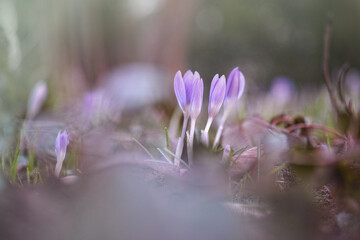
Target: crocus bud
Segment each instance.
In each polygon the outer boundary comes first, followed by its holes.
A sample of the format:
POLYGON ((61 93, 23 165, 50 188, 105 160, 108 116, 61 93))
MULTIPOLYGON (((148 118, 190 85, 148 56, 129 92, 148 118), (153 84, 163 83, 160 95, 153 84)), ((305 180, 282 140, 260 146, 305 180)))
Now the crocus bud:
POLYGON ((69 136, 66 131, 59 131, 59 132, 56 138, 55 145, 55 152, 57 157, 57 161, 55 171, 55 175, 58 177, 60 175, 61 167, 66 155, 66 150, 69 143, 69 136))
POLYGON ((190 102, 190 115, 192 119, 196 119, 199 115, 201 111, 203 99, 203 88, 204 88, 203 84, 203 80, 200 78, 196 78, 194 81, 191 97, 190 102))
POLYGON ((223 75, 219 78, 219 74, 216 74, 213 79, 211 85, 209 97, 209 101, 208 112, 209 118, 214 118, 218 113, 221 107, 224 100, 226 88, 226 80, 224 75, 223 75))
POLYGON ((47 96, 48 92, 47 85, 44 81, 41 81, 36 83, 31 92, 28 103, 27 110, 27 117, 28 119, 32 119, 37 115, 41 108, 47 96))
POLYGON ((240 99, 244 91, 245 87, 245 78, 241 71, 238 70, 238 66, 231 71, 231 72, 228 77, 227 87, 226 88, 226 92, 225 105, 232 103, 232 104, 236 102, 236 100, 240 99))
POLYGON ((192 92, 195 79, 200 78, 200 76, 198 72, 193 73, 193 72, 189 70, 183 75, 185 76, 182 76, 180 71, 177 72, 174 79, 174 86, 175 94, 176 96, 180 107, 184 113, 188 111, 188 107, 190 103, 191 99, 192 92))

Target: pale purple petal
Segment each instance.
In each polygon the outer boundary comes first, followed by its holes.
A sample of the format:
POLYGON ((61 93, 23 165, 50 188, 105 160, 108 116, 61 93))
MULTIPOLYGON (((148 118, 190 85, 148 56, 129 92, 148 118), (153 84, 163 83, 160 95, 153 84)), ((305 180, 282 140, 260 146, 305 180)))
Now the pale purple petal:
POLYGON ((229 102, 235 102, 237 99, 239 87, 239 79, 240 78, 236 77, 236 73, 237 69, 234 69, 230 74, 228 78, 226 93, 225 105, 226 104, 229 102))
POLYGON ((64 159, 66 154, 66 150, 69 143, 69 136, 66 131, 61 132, 60 130, 56 138, 55 143, 55 152, 57 156, 58 159, 64 159))
POLYGON ((223 75, 219 78, 217 73, 213 79, 211 86, 209 101, 208 113, 210 117, 215 117, 218 113, 221 107, 224 100, 226 87, 226 80, 224 75, 223 75))
POLYGON ((192 78, 194 77, 194 73, 190 70, 187 70, 184 75, 183 77, 184 79, 189 77, 192 78))
POLYGON ((196 78, 194 81, 190 104, 190 112, 191 118, 196 119, 199 115, 200 114, 203 100, 203 88, 204 88, 203 84, 203 80, 200 78, 196 78))
POLYGON ((233 88, 234 82, 233 84, 235 77, 237 70, 238 72, 238 67, 237 67, 233 69, 230 73, 227 80, 226 94, 226 98, 232 97, 232 92, 233 94, 234 86, 233 88))
POLYGON ((225 102, 234 102, 239 99, 242 95, 245 89, 245 78, 243 74, 238 69, 238 67, 237 67, 233 69, 229 75, 226 90, 226 98, 225 102))
POLYGON ((187 103, 185 85, 180 71, 178 71, 175 76, 174 81, 174 89, 177 100, 182 111, 185 111, 185 108, 187 103))
POLYGON ((243 91, 244 93, 246 83, 245 78, 242 72, 240 71, 238 72, 239 80, 239 84, 238 99, 240 99, 243 94, 243 91))
POLYGON ((210 100, 215 87, 219 80, 219 74, 216 74, 213 78, 211 84, 209 96, 209 98, 210 100))
POLYGON ((62 131, 59 131, 56 138, 55 143, 55 152, 58 153, 59 153, 61 148, 60 146, 61 132, 62 131))
POLYGON ((194 79, 194 75, 192 71, 190 70, 189 70, 184 74, 183 79, 185 85, 186 95, 186 104, 189 104, 190 102, 191 95, 193 84, 194 79))
POLYGON ((194 73, 194 80, 198 78, 201 78, 199 73, 196 71, 194 73))

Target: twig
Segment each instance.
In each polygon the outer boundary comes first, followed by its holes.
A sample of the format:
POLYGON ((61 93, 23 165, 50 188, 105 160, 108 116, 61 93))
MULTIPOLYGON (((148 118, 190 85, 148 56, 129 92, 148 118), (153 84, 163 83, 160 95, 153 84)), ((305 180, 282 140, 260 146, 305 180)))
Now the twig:
POLYGON ((343 82, 344 76, 346 72, 349 68, 349 64, 348 63, 344 63, 340 69, 338 75, 337 84, 338 82, 338 94, 340 99, 344 104, 345 100, 343 93, 343 82))
POLYGON ((337 114, 339 114, 339 110, 335 96, 333 89, 333 88, 329 71, 328 63, 329 59, 330 43, 330 38, 332 30, 332 27, 330 22, 329 22, 326 27, 325 31, 324 40, 324 46, 323 65, 323 73, 325 81, 329 94, 330 99, 333 106, 337 114))
POLYGON ((291 124, 292 123, 292 119, 288 116, 286 115, 282 115, 284 116, 280 116, 275 118, 271 120, 270 124, 276 126, 281 123, 291 124))
POLYGON ((338 75, 337 84, 338 82, 338 92, 339 98, 344 107, 344 108, 349 115, 352 115, 351 107, 350 109, 349 106, 346 102, 343 92, 343 87, 344 77, 350 66, 348 63, 344 63, 340 69, 338 75))
POLYGON ((311 129, 319 129, 324 131, 327 132, 331 133, 337 136, 346 140, 347 139, 346 137, 335 130, 327 127, 325 126, 314 124, 310 124, 300 123, 302 124, 293 125, 290 127, 286 129, 289 133, 294 131, 298 129, 306 128, 311 129))

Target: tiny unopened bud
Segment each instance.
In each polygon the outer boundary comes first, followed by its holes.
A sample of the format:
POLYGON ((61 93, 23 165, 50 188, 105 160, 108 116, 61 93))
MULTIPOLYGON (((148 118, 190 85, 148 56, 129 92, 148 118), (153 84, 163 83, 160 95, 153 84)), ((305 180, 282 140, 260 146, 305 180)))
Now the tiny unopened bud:
POLYGON ((67 134, 66 130, 64 131, 59 131, 55 141, 55 152, 57 157, 57 161, 55 169, 55 176, 59 177, 62 165, 65 158, 66 154, 67 147, 69 143, 69 134, 67 134))
POLYGON ((227 163, 227 162, 229 159, 231 151, 231 147, 230 145, 226 145, 224 148, 223 152, 222 163, 227 163))

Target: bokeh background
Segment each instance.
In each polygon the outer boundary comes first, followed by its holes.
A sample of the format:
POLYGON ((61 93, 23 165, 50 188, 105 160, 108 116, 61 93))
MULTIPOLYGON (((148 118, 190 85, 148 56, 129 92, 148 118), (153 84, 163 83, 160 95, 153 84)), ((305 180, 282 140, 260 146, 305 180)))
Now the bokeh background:
MULTIPOLYGON (((208 89, 212 77, 217 73, 228 75, 232 67, 239 66, 247 80, 247 94, 268 90, 273 80, 281 75, 290 79, 297 88, 311 92, 323 85, 322 70, 322 62, 324 31, 327 23, 332 22, 332 29, 330 55, 330 66, 333 76, 345 61, 351 64, 351 77, 359 79, 360 62, 359 1, 311 0, 294 1, 282 0, 184 0, 180 1, 172 0, 31 0, 27 1, 13 0, 0 0, 0 116, 3 136, 10 131, 14 115, 21 118, 24 113, 31 88, 41 79, 49 84, 49 96, 46 102, 45 109, 57 108, 71 103, 88 92, 104 84, 107 75, 118 68, 132 66, 131 75, 134 71, 137 79, 146 79, 150 73, 159 73, 163 77, 156 79, 163 83, 160 87, 150 83, 143 87, 144 92, 153 93, 153 88, 159 88, 157 95, 163 95, 175 104, 175 98, 172 92, 172 84, 174 73, 178 70, 192 69, 200 72, 208 89)), ((124 82, 132 82, 127 78, 125 73, 124 82)))
MULTIPOLYGON (((0 0, 0 216, 0 239, 99 239, 185 239, 254 239, 359 239, 360 231, 360 166, 359 162, 360 116, 360 65, 359 0, 353 0, 146 0, 0 0), (195 145, 194 158, 196 165, 188 169, 172 165, 172 154, 176 149, 182 123, 182 114, 176 101, 173 86, 174 74, 180 69, 183 73, 188 69, 199 71, 205 83, 203 108, 196 124, 195 139, 200 140, 200 130, 206 125, 209 85, 216 73, 228 75, 233 67, 239 67, 246 77, 246 90, 226 121, 221 141, 224 151, 214 151, 195 145), (351 65, 344 79, 344 92, 335 88, 340 110, 335 111, 324 85, 322 71, 325 27, 331 25, 329 71, 334 84, 345 61, 351 65), (70 137, 61 178, 55 178, 53 172, 57 157, 53 147, 59 130, 66 130, 70 137)), ((210 143, 215 135, 220 113, 209 131, 210 143)), ((188 160, 184 149, 182 159, 188 160)), ((188 151, 191 144, 185 144, 188 151)))

